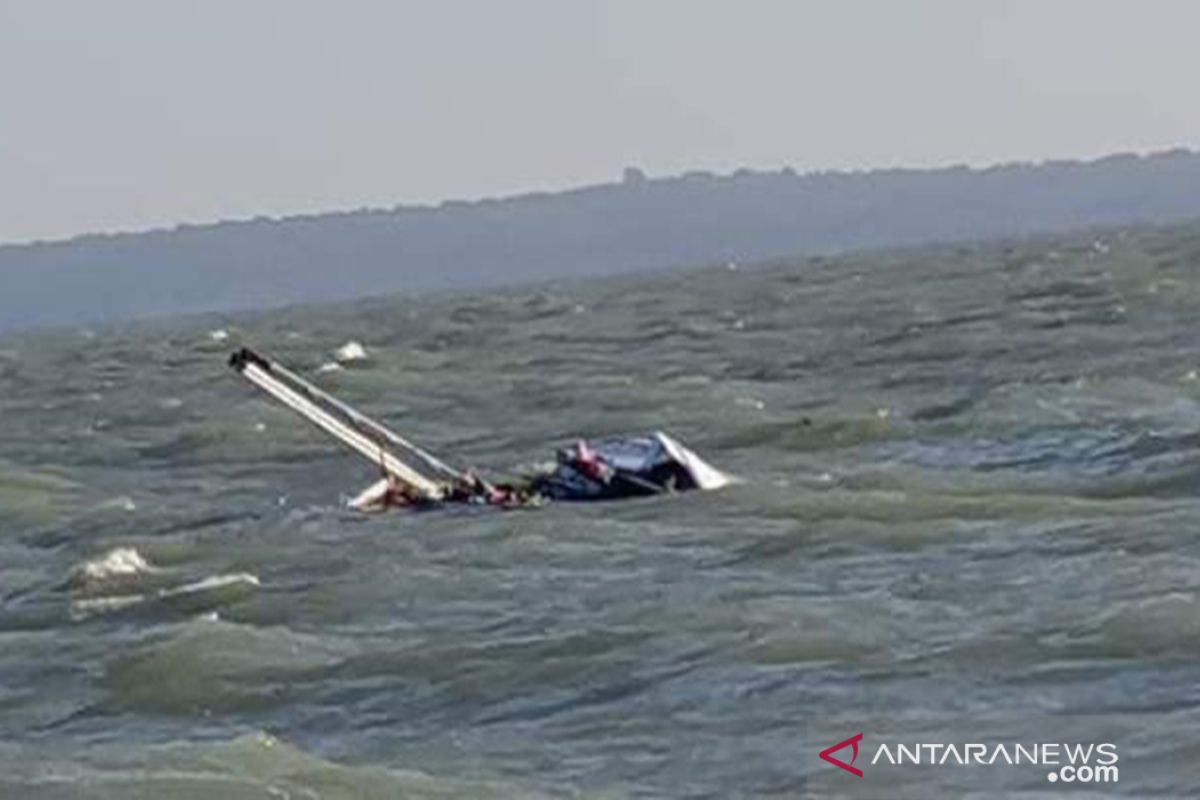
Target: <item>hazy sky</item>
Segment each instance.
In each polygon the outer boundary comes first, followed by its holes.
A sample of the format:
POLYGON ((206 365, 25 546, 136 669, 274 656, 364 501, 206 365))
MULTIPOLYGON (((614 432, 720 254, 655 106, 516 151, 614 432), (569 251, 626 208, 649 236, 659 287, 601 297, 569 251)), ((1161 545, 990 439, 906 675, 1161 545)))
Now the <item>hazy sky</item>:
POLYGON ((948 0, 713 1, 693 0, 448 0, 371 2, 280 0, 0 0, 0 242, 227 218, 484 196, 613 180, 629 164, 655 175, 699 169, 795 167, 799 170, 1096 156, 1112 151, 1199 145, 1200 3, 1189 0, 1031 0, 1027 2, 948 0))

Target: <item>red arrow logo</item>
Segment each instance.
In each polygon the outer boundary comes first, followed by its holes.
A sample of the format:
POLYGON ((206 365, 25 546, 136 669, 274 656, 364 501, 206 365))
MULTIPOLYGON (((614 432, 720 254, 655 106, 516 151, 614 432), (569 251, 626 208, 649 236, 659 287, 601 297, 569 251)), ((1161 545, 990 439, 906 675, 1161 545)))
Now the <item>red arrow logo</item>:
POLYGON ((852 766, 859 753, 859 741, 864 737, 861 732, 820 752, 818 757, 860 778, 863 776, 863 771, 852 766), (852 748, 852 753, 849 763, 844 762, 832 755, 832 754, 848 746, 852 748))

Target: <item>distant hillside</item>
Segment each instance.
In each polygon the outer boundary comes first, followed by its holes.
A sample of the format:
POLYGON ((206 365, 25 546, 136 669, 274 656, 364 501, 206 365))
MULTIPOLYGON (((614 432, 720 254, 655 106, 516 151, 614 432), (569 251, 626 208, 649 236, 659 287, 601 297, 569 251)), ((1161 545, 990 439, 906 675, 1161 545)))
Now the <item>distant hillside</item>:
POLYGON ((1116 223, 1165 222, 1200 216, 1200 153, 1177 150, 1149 156, 1117 155, 1095 161, 1008 165, 985 169, 889 170, 850 173, 738 172, 727 177, 695 172, 678 178, 648 179, 630 169, 622 182, 551 194, 534 194, 495 200, 226 223, 114 236, 88 236, 62 242, 0 247, 0 331, 45 324, 103 321, 155 314, 262 307, 390 292, 486 286, 533 279, 601 274, 898 244, 973 239, 1116 223))

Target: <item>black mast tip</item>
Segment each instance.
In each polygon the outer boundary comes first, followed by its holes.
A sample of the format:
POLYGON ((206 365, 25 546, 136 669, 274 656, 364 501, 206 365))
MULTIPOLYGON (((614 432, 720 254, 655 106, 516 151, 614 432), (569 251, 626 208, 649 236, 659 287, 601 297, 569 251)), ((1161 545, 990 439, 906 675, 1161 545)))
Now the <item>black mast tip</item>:
POLYGON ((249 364, 253 364, 267 370, 270 370, 270 363, 266 360, 247 347, 243 347, 238 350, 233 352, 228 359, 228 363, 230 367, 240 372, 249 364))

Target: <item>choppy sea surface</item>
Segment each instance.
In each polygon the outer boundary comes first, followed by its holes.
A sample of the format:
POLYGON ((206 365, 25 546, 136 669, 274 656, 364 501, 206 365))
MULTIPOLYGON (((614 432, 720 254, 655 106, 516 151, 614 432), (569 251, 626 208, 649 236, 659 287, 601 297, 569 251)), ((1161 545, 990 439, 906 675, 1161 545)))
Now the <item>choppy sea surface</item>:
POLYGON ((248 798, 737 797, 1200 796, 1200 229, 1183 227, 912 250, 431 297, 29 334, 0 339, 0 798, 248 798), (666 429, 741 481, 721 492, 515 512, 463 511, 359 516, 340 505, 377 472, 260 395, 224 365, 228 351, 245 343, 263 349, 453 462, 501 475, 527 468, 577 436, 666 429), (1052 784, 1046 767, 870 764, 880 742, 1114 743, 1119 783, 1052 784), (860 779, 819 760, 819 750, 861 731, 860 779), (335 351, 356 340, 367 358, 339 364, 335 351))

